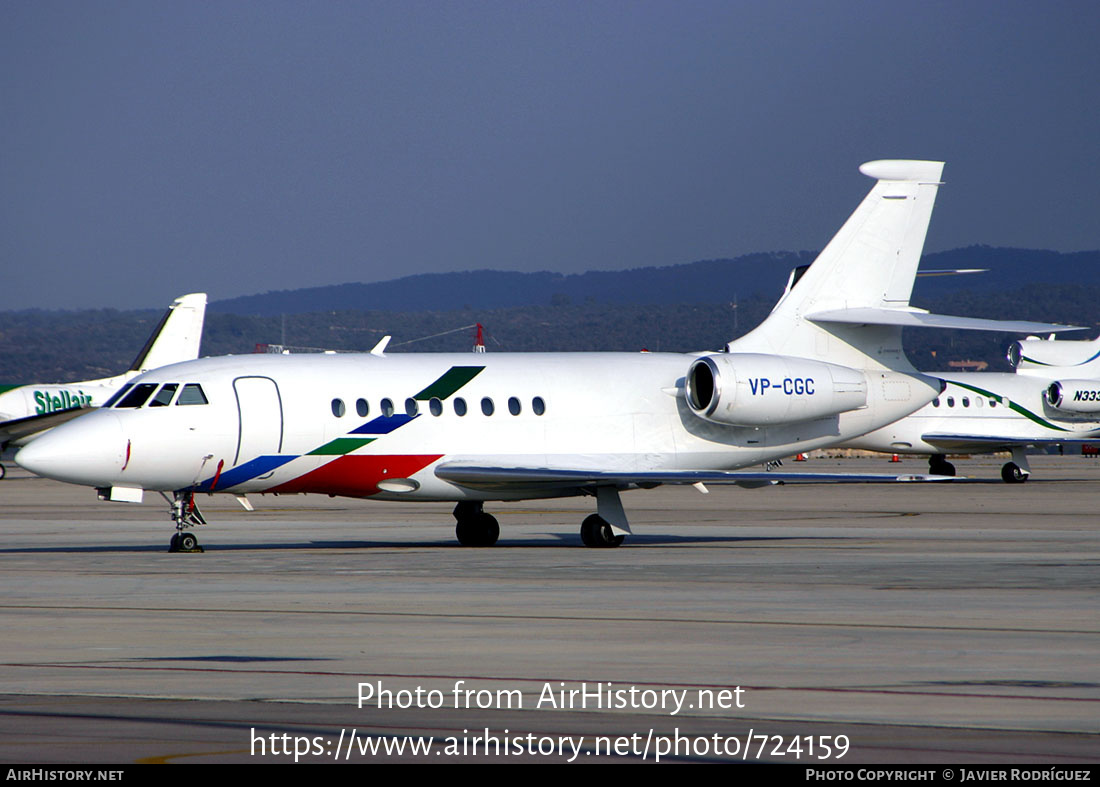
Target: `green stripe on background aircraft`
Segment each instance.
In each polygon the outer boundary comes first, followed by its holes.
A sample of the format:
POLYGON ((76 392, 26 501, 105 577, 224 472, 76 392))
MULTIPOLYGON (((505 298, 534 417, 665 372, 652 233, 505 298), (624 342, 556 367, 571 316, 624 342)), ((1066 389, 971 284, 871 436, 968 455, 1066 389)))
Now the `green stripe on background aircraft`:
POLYGON ((20 450, 16 462, 39 475, 96 487, 103 499, 140 502, 144 490, 156 490, 169 502, 176 531, 170 550, 201 550, 190 527, 205 522, 195 503, 195 493, 229 492, 249 507, 246 493, 314 493, 376 499, 455 502, 456 534, 463 545, 489 546, 500 532, 484 502, 581 495, 595 496, 596 510, 581 526, 581 540, 590 547, 617 546, 630 530, 619 492, 668 484, 732 483, 752 486, 783 480, 899 480, 898 475, 868 476, 734 472, 743 468, 853 438, 910 414, 940 395, 943 383, 915 371, 901 349, 901 325, 923 324, 1042 333, 1065 327, 931 315, 908 304, 943 166, 942 162, 885 160, 863 164, 861 172, 877 181, 846 223, 760 326, 716 353, 384 354, 384 343, 367 355, 262 355, 210 358, 162 368, 136 378, 99 410, 53 430, 20 450))
POLYGON ((953 476, 956 468, 945 458, 948 453, 970 454, 1010 451, 1013 458, 1002 467, 1001 478, 1008 483, 1025 482, 1031 473, 1026 453, 1028 448, 1053 445, 1078 445, 1100 441, 1100 337, 1091 341, 1071 341, 1032 337, 1012 343, 1007 356, 1017 373, 934 373, 946 382, 945 392, 915 413, 892 424, 847 442, 845 446, 889 453, 928 455, 930 473, 953 476))
MULTIPOLYGON (((22 445, 49 429, 103 404, 126 383, 140 374, 157 367, 198 358, 207 300, 206 293, 194 293, 178 297, 169 307, 127 371, 114 377, 69 383, 44 383, 0 386, 0 451, 8 444, 22 445)), ((0 464, 0 478, 4 472, 0 464)))

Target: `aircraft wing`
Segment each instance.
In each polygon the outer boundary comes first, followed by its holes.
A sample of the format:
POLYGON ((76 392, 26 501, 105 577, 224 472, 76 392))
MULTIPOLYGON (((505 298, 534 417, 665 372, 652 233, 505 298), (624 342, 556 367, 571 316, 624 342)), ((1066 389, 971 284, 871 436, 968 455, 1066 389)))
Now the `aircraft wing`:
POLYGON ((1014 446, 1100 443, 1100 431, 1089 436, 1079 433, 1064 437, 1055 436, 1047 437, 1020 437, 935 433, 922 435, 922 440, 929 444, 951 451, 977 447, 986 450, 990 447, 1002 446, 1008 449, 1014 446))
POLYGON ((480 466, 452 462, 439 465, 435 470, 436 476, 444 480, 472 488, 484 490, 505 490, 521 488, 555 489, 633 485, 645 487, 667 484, 732 484, 748 487, 756 487, 784 483, 885 483, 919 481, 946 481, 955 479, 946 476, 911 474, 863 474, 751 471, 597 471, 554 468, 480 466))
POLYGON ((75 407, 70 409, 5 421, 0 424, 0 445, 21 439, 61 424, 96 408, 92 407, 75 407))

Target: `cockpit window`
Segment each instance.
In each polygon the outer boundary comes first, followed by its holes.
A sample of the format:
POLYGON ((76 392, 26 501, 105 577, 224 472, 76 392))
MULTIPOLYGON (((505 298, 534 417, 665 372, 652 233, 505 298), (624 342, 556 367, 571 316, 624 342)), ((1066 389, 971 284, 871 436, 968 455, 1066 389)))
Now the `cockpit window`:
POLYGON ((125 408, 138 408, 142 406, 158 386, 156 383, 145 383, 136 385, 120 400, 116 407, 120 409, 125 408))
POLYGON ((180 393, 176 405, 203 405, 208 404, 208 400, 200 384, 186 384, 180 393))
POLYGON ((101 407, 110 408, 124 395, 133 387, 133 383, 127 383, 107 400, 101 407))
POLYGON ((148 406, 152 407, 166 406, 170 404, 178 387, 178 383, 167 383, 157 393, 148 406))

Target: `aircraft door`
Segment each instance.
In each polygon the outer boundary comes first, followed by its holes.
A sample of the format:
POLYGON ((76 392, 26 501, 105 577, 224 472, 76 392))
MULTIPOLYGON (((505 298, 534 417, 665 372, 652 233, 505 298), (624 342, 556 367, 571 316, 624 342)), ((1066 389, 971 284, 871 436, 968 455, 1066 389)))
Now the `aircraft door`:
POLYGON ((239 414, 239 434, 237 454, 234 461, 234 466, 249 461, 259 456, 281 453, 284 426, 281 399, 277 385, 272 379, 265 377, 241 377, 234 380, 234 389, 236 394, 239 414))

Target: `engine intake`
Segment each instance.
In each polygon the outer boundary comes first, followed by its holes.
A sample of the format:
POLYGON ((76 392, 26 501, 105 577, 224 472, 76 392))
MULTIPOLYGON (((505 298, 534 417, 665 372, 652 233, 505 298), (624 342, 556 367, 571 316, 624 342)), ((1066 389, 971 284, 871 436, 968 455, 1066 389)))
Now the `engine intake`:
POLYGON ((716 423, 743 426, 761 426, 810 420, 861 408, 867 403, 867 380, 861 371, 837 365, 797 358, 756 354, 718 354, 699 358, 692 363, 686 377, 686 397, 689 408, 698 416, 716 423))
POLYGON ((1092 380, 1066 380, 1051 382, 1045 393, 1048 404, 1056 409, 1066 412, 1091 414, 1100 412, 1100 381, 1092 380))

